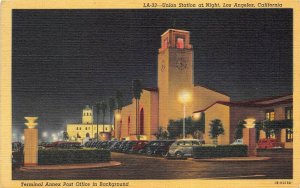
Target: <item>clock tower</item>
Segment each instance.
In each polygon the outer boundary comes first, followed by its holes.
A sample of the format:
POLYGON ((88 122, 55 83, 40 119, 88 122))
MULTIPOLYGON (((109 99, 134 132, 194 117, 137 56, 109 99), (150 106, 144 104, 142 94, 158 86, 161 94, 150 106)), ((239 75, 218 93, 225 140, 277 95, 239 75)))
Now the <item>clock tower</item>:
MULTIPOLYGON (((194 76, 193 67, 193 49, 190 43, 190 33, 187 31, 174 29, 170 29, 161 35, 161 48, 159 49, 158 60, 158 78, 159 100, 159 126, 164 126, 162 127, 167 128, 169 120, 175 120, 183 118, 183 104, 180 98, 181 93, 188 93, 189 97, 193 99, 193 93, 194 81, 193 74, 194 76)), ((192 101, 186 103, 186 117, 191 116, 192 114, 192 101)))

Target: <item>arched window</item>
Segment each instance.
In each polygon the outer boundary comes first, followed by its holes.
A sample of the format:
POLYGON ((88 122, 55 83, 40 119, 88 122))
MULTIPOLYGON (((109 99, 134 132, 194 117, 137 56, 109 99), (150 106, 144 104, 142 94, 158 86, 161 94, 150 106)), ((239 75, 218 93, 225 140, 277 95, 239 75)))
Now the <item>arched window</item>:
POLYGON ((130 116, 128 116, 128 135, 130 135, 130 116))
POLYGON ((184 48, 184 40, 185 39, 181 38, 178 37, 176 42, 176 46, 177 48, 182 49, 184 48))
POLYGON ((140 128, 139 131, 140 129, 140 134, 143 135, 144 133, 144 109, 142 108, 140 112, 140 128))

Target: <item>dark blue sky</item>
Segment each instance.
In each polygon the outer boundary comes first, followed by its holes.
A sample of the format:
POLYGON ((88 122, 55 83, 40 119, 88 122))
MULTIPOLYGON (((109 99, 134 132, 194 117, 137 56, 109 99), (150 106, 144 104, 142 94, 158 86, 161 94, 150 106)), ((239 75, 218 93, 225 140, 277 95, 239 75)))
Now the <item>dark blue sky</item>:
POLYGON ((131 96, 131 81, 137 78, 142 79, 144 87, 157 87, 157 56, 160 45, 160 35, 169 28, 185 29, 191 32, 191 43, 194 48, 195 82, 228 94, 234 101, 286 94, 292 93, 292 9, 236 9, 192 10, 187 10, 13 10, 13 73, 13 126, 17 129, 25 128, 23 116, 34 115, 39 117, 39 128, 43 130, 62 129, 66 121, 71 122, 81 121, 81 110, 85 104, 94 104, 98 101, 115 95, 116 89, 121 89, 125 97, 125 103, 129 103, 131 96))

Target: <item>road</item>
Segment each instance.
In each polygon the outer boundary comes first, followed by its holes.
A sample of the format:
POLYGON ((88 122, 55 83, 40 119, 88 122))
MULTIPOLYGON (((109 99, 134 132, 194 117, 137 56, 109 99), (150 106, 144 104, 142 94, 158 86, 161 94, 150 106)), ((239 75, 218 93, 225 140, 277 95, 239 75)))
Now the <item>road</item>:
POLYGON ((112 160, 121 162, 123 165, 112 167, 87 169, 53 170, 37 170, 28 172, 21 171, 17 169, 13 171, 13 179, 21 179, 50 180, 54 179, 59 180, 75 179, 79 180, 104 179, 166 179, 200 179, 198 178, 209 179, 211 178, 216 179, 292 179, 292 150, 285 150, 283 151, 264 151, 258 152, 259 156, 265 156, 272 157, 272 160, 262 161, 244 161, 210 162, 187 160, 168 160, 160 157, 156 157, 118 153, 112 153, 112 160))

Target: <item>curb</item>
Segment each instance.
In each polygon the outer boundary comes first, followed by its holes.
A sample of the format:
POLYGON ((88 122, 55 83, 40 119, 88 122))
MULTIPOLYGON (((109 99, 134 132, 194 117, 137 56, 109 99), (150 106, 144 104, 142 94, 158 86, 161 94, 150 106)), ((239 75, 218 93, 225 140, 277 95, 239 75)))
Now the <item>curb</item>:
POLYGON ((75 164, 71 164, 53 165, 42 165, 26 167, 21 167, 20 170, 21 171, 41 170, 62 170, 75 169, 79 169, 96 168, 100 168, 109 167, 120 166, 121 164, 120 162, 114 161, 109 161, 111 162, 97 163, 91 163, 75 164))
POLYGON ((229 158, 217 158, 203 159, 199 159, 189 158, 188 160, 203 162, 219 162, 232 161, 236 161, 234 162, 239 161, 264 161, 269 160, 272 158, 270 157, 233 157, 229 158))

